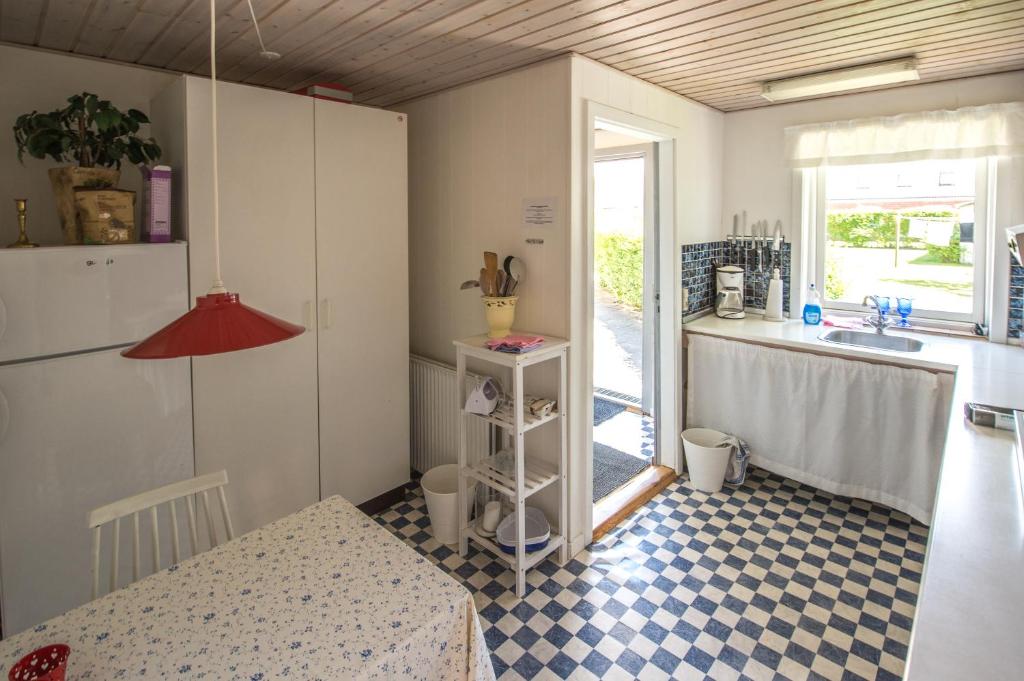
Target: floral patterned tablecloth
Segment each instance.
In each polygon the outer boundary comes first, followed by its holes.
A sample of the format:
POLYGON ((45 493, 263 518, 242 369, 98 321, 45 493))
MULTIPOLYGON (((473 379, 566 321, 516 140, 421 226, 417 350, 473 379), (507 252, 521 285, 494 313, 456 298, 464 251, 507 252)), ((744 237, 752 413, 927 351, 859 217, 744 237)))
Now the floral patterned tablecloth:
POLYGON ((152 678, 269 680, 287 677, 301 679, 459 679, 494 680, 494 673, 472 598, 464 588, 342 498, 335 496, 0 642, 0 679, 24 654, 49 643, 66 642, 71 648, 67 681, 152 678))

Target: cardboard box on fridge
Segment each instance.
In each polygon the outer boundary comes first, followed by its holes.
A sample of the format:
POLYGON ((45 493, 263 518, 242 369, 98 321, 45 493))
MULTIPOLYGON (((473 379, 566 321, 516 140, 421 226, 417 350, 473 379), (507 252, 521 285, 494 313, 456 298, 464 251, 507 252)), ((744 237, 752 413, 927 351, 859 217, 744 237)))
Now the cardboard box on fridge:
POLYGON ((292 91, 292 93, 308 96, 318 99, 348 103, 353 103, 353 93, 346 87, 342 85, 330 83, 317 83, 292 91))
POLYGON ((158 165, 151 168, 147 166, 139 165, 144 180, 143 201, 141 225, 142 241, 166 243, 171 241, 172 237, 171 211, 172 171, 170 167, 165 165, 158 165))
POLYGON ((132 243, 137 240, 134 218, 135 212, 135 192, 121 189, 95 189, 83 187, 74 187, 76 211, 82 228, 83 244, 105 244, 132 243))

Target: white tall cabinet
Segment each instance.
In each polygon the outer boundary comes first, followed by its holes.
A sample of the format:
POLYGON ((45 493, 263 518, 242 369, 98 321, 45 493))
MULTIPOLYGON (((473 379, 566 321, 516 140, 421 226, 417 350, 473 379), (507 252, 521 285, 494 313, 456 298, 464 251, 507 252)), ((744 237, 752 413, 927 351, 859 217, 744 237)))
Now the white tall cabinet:
MULTIPOLYGON (((300 337, 266 347, 192 360, 196 474, 228 469, 233 515, 243 533, 335 493, 359 504, 400 486, 409 478, 408 400, 408 286, 407 281, 406 134, 405 115, 235 84, 218 85, 221 224, 223 278, 229 290, 240 293, 243 302, 307 328, 300 337)), ((153 102, 155 129, 171 166, 178 170, 175 200, 185 218, 189 247, 191 297, 207 293, 213 274, 209 80, 185 76, 153 102)))
POLYGON ((407 147, 405 114, 314 99, 316 154, 316 204, 317 286, 320 314, 319 330, 321 491, 324 497, 339 493, 357 505, 409 480, 409 387, 407 173, 407 147))

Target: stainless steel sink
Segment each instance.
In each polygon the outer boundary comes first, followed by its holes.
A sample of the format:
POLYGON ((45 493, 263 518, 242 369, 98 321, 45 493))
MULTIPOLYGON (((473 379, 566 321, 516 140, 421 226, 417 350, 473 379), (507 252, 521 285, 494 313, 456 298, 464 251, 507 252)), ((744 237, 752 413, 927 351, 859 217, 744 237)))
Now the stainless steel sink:
POLYGON ((897 336, 843 329, 833 329, 818 337, 822 340, 832 343, 901 352, 920 352, 924 343, 918 340, 901 336, 897 336))

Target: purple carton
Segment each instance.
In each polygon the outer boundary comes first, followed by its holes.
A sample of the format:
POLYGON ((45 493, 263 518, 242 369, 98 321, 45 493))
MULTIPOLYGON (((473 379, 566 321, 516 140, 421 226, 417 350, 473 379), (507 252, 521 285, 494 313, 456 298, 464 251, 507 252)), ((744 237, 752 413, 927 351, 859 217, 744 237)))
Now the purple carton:
POLYGON ((171 194, 172 172, 170 166, 158 165, 153 167, 140 166, 144 179, 142 233, 142 240, 148 242, 171 242, 171 194))

